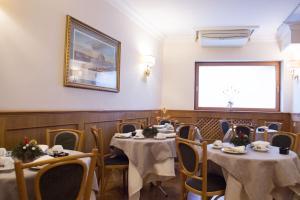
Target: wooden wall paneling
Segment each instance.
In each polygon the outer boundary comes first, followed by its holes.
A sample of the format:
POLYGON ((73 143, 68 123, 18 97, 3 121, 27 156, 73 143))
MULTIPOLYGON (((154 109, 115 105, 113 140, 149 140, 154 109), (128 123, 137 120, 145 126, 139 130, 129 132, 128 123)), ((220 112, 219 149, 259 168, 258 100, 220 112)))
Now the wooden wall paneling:
MULTIPOLYGON (((78 125, 76 124, 72 124, 74 125, 60 125, 56 126, 36 127, 31 127, 19 129, 20 128, 14 129, 6 129, 5 135, 5 139, 4 137, 6 143, 5 147, 10 150, 20 142, 24 140, 23 139, 25 136, 29 138, 30 139, 35 139, 40 144, 45 144, 46 142, 45 138, 46 130, 47 129, 60 129, 64 128, 73 129, 78 129, 78 125)), ((51 141, 53 140, 54 136, 55 135, 51 135, 51 141)))
POLYGON ((5 118, 0 118, 0 147, 5 147, 5 118))
POLYGON ((117 123, 121 121, 120 120, 116 120, 114 121, 103 121, 99 122, 85 123, 85 129, 84 127, 85 133, 85 152, 87 152, 91 151, 95 144, 94 141, 93 137, 90 131, 91 127, 95 127, 100 128, 102 129, 104 138, 103 137, 105 146, 104 147, 104 151, 105 153, 109 153, 109 144, 112 137, 115 132, 116 134, 117 128, 117 123))

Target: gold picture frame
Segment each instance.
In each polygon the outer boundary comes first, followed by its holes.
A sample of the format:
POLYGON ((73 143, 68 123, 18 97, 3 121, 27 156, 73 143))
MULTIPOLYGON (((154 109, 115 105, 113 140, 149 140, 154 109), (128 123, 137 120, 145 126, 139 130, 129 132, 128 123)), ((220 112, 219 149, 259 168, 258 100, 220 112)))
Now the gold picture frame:
POLYGON ((113 92, 120 92, 120 64, 121 42, 99 31, 68 15, 66 25, 65 61, 64 72, 64 86, 70 87, 83 88, 95 90, 99 90, 113 92))

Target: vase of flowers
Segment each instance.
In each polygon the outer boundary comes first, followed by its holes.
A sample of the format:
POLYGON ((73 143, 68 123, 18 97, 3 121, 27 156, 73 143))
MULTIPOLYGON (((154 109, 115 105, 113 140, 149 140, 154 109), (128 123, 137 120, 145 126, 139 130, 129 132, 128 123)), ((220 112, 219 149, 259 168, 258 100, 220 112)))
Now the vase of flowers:
POLYGON ((231 143, 235 145, 236 146, 248 146, 246 145, 250 144, 250 140, 247 134, 240 133, 236 135, 233 135, 235 136, 231 139, 231 143))
POLYGON ((153 138, 158 132, 158 130, 154 127, 147 127, 143 129, 143 135, 147 138, 153 138))
POLYGON ((25 163, 28 162, 30 162, 39 157, 42 155, 43 155, 43 151, 38 147, 37 142, 36 140, 30 140, 30 142, 28 137, 24 137, 24 140, 17 145, 13 150, 12 152, 12 156, 20 160, 25 163))

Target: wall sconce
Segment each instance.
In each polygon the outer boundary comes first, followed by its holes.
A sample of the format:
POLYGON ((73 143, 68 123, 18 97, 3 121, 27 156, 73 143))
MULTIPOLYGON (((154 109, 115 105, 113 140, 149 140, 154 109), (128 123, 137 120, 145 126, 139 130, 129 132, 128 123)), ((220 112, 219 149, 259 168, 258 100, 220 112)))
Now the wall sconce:
POLYGON ((144 74, 146 77, 150 76, 152 67, 153 66, 155 65, 155 57, 148 55, 150 56, 144 56, 143 59, 143 63, 146 67, 145 72, 144 70, 144 74))
POLYGON ((300 71, 300 60, 288 60, 288 64, 287 62, 289 68, 289 72, 291 75, 293 80, 297 80, 299 79, 300 71))

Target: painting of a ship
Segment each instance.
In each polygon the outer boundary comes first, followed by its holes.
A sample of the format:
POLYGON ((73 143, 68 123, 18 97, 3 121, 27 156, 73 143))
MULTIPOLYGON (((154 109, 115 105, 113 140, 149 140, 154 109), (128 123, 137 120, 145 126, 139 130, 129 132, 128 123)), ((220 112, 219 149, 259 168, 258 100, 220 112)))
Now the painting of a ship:
MULTIPOLYGON (((85 27, 79 26, 78 21, 75 21, 75 24, 70 26, 71 30, 69 39, 70 41, 68 69, 67 74, 68 73, 67 82, 71 83, 71 86, 80 87, 85 87, 91 89, 95 89, 119 92, 119 71, 120 49, 120 42, 113 39, 108 36, 89 27, 89 30, 85 27)), ((71 22, 75 18, 70 18, 71 22)))

